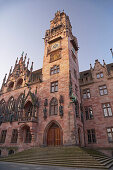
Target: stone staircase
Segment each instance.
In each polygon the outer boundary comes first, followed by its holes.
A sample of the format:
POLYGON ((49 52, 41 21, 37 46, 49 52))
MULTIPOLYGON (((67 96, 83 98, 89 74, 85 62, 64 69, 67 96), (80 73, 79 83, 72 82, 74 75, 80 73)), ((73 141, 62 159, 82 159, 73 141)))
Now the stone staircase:
POLYGON ((110 158, 98 152, 95 153, 91 152, 89 154, 89 149, 87 153, 87 149, 83 149, 79 147, 75 146, 71 147, 47 147, 43 148, 39 147, 35 147, 15 154, 16 155, 11 155, 7 157, 1 158, 0 157, 0 161, 13 162, 30 164, 45 165, 57 166, 72 167, 91 168, 107 169, 111 167, 113 164, 113 159, 110 158))

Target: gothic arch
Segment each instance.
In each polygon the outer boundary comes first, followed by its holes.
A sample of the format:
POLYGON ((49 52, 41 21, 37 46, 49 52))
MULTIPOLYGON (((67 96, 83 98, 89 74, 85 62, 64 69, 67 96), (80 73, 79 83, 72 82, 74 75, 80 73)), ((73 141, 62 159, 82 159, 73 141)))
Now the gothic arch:
POLYGON ((8 101, 7 104, 8 112, 11 113, 14 111, 15 107, 15 100, 13 96, 11 96, 8 101))
POLYGON ((25 94, 21 93, 18 98, 16 104, 18 112, 19 111, 22 109, 23 105, 24 100, 23 102, 24 95, 25 94))
POLYGON ((33 106, 32 102, 30 100, 26 101, 26 102, 24 106, 25 117, 27 117, 32 116, 33 106))
POLYGON ((6 103, 4 99, 3 98, 0 102, 0 114, 4 114, 6 110, 6 103))
POLYGON ((22 142, 25 143, 31 143, 32 137, 30 129, 30 126, 26 124, 22 124, 24 125, 20 126, 19 131, 19 136, 21 144, 22 142))
POLYGON ((6 90, 11 91, 12 90, 14 86, 14 82, 12 80, 8 85, 8 89, 6 90))
POLYGON ((22 86, 23 80, 24 79, 20 78, 17 80, 16 87, 17 88, 18 88, 22 86))
POLYGON ((48 140, 47 137, 48 139, 48 135, 49 129, 53 126, 57 126, 58 127, 60 131, 60 135, 61 139, 60 145, 63 145, 63 132, 62 128, 59 123, 55 120, 52 120, 52 121, 48 123, 44 131, 43 139, 43 143, 45 147, 46 146, 48 145, 47 140, 48 140))

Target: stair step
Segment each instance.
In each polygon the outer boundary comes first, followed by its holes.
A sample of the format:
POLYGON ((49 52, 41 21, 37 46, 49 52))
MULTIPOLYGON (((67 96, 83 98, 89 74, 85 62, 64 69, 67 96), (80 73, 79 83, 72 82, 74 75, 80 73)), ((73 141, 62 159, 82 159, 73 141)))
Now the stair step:
POLYGON ((59 163, 61 162, 56 163, 58 162, 52 162, 42 161, 44 162, 38 161, 39 162, 33 161, 28 161, 30 162, 19 160, 21 161, 16 161, 19 163, 26 163, 31 164, 35 164, 39 165, 37 164, 44 165, 50 165, 57 166, 55 165, 60 166, 65 166, 65 165, 69 167, 85 167, 89 168, 87 167, 92 168, 102 168, 107 169, 101 165, 95 164, 91 165, 93 164, 80 163, 82 162, 78 163, 71 163, 71 164, 64 162, 59 163))
POLYGON ((11 155, 7 157, 3 158, 0 158, 0 161, 13 162, 23 163, 32 164, 43 165, 62 166, 72 167, 91 168, 95 168, 106 169, 109 167, 113 166, 113 160, 109 157, 102 155, 104 154, 99 154, 99 152, 93 150, 89 152, 89 150, 80 148, 78 147, 73 146, 71 147, 48 147, 42 148, 36 147, 14 154, 16 155, 11 155))

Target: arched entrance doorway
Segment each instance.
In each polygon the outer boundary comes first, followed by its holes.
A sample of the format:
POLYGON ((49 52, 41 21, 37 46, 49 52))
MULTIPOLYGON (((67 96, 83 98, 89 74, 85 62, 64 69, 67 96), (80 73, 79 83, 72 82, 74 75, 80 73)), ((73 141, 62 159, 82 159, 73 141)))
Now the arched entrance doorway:
POLYGON ((53 123, 52 123, 48 130, 47 135, 47 145, 50 146, 57 146, 61 145, 61 130, 59 126, 57 124, 53 123))

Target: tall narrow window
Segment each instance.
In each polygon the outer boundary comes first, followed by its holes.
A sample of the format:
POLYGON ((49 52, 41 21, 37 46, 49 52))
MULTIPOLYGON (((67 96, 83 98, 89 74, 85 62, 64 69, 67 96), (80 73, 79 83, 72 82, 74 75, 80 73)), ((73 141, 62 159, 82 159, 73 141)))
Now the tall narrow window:
POLYGON ((85 110, 86 120, 90 120, 93 119, 93 113, 92 106, 87 106, 89 107, 85 107, 85 110))
POLYGON ((77 97, 78 93, 78 88, 76 84, 75 86, 75 94, 77 97))
POLYGON ((113 127, 109 127, 111 128, 107 128, 108 141, 111 142, 113 142, 113 127))
POLYGON ((102 85, 104 86, 99 86, 99 91, 101 96, 106 95, 108 94, 106 85, 102 85))
POLYGON ((56 98, 52 98, 50 102, 50 115, 57 115, 58 113, 58 100, 56 98))
POLYGON ((111 108, 110 103, 104 103, 106 104, 102 104, 103 112, 104 112, 104 116, 107 117, 112 116, 112 112, 111 108))
POLYGON ((89 129, 91 130, 87 130, 88 141, 89 145, 91 143, 96 143, 96 140, 95 129, 89 129))
POLYGON ((8 102, 8 109, 9 113, 12 113, 13 112, 15 108, 15 104, 14 97, 10 97, 9 101, 8 102))
POLYGON ((2 130, 0 139, 0 143, 5 143, 6 136, 7 130, 2 130))
POLYGON ((27 127, 25 137, 25 141, 23 142, 27 143, 31 143, 32 137, 29 127, 28 129, 27 127))
POLYGON ((77 73, 75 69, 74 70, 74 76, 76 80, 77 78, 77 73))
POLYGON ((91 97, 90 94, 90 89, 84 89, 83 92, 83 98, 86 99, 90 98, 91 97))
POLYGON ((11 142, 12 143, 17 143, 18 135, 18 130, 17 129, 13 129, 12 133, 11 142))
POLYGON ((4 114, 6 109, 6 104, 4 99, 3 98, 0 102, 0 110, 1 114, 4 114))
POLYGON ((52 82, 51 85, 51 93, 59 91, 58 90, 58 81, 54 82, 52 82))

